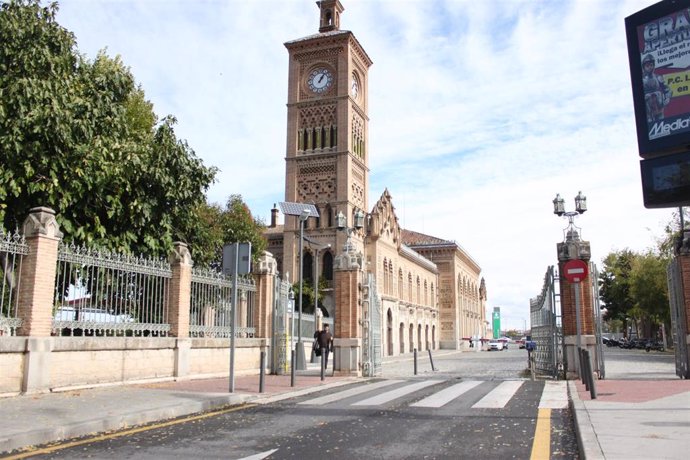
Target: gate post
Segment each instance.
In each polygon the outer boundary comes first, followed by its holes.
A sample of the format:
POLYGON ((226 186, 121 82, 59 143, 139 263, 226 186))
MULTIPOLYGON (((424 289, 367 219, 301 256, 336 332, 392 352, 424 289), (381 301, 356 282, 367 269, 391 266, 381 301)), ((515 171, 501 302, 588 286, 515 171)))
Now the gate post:
POLYGON ((334 374, 361 376, 361 364, 362 342, 361 331, 362 309, 361 295, 362 283, 362 254, 356 252, 351 246, 348 251, 337 256, 334 261, 334 284, 335 306, 334 343, 334 374))
POLYGON ((255 328, 255 338, 268 338, 272 336, 272 317, 274 301, 274 294, 275 290, 274 283, 276 281, 277 263, 271 253, 264 251, 255 267, 256 292, 255 307, 253 313, 253 324, 255 328))
POLYGON ((690 230, 684 230, 677 241, 675 253, 676 259, 670 264, 675 265, 675 277, 669 277, 669 299, 671 306, 672 326, 675 332, 673 341, 677 340, 675 353, 676 357, 676 375, 686 379, 690 378, 690 337, 690 230))
MULTIPOLYGON (((594 333, 594 314, 593 310, 591 272, 578 283, 570 283, 563 276, 565 263, 571 260, 580 259, 589 264, 591 255, 589 242, 581 240, 577 230, 570 228, 567 232, 565 241, 557 244, 557 251, 559 263, 559 277, 565 360, 566 365, 566 378, 573 379, 581 376, 579 372, 580 367, 577 347, 579 338, 580 346, 589 350, 591 354, 596 354, 596 337, 594 333), (578 332, 576 304, 576 294, 579 299, 579 307, 580 329, 578 332), (578 294, 575 289, 582 289, 578 294)), ((599 369, 593 369, 598 373, 599 369)))

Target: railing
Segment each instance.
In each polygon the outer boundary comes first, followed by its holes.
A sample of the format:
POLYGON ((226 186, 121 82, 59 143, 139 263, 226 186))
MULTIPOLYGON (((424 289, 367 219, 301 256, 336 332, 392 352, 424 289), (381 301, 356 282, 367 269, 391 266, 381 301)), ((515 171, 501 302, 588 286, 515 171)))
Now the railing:
POLYGON ((21 280, 20 272, 24 255, 28 255, 28 247, 25 242, 23 235, 16 231, 12 234, 5 231, 4 228, 0 227, 0 335, 16 335, 16 331, 22 324, 21 319, 17 317, 18 301, 17 293, 21 280))
POLYGON ((168 261, 112 253, 108 251, 69 246, 61 243, 58 248, 58 261, 55 288, 54 314, 52 324, 53 334, 75 336, 139 336, 166 337, 170 330, 168 311, 169 290, 172 272, 168 261))
MULTIPOLYGON (((232 293, 233 283, 232 277, 226 276, 220 272, 204 269, 192 268, 192 275, 190 309, 190 337, 229 338, 231 334, 231 322, 233 311, 232 305, 233 297, 232 293)), ((254 279, 250 276, 240 276, 237 281, 238 291, 238 314, 236 318, 235 337, 244 338, 250 338, 255 336, 254 318, 256 285, 254 279)))

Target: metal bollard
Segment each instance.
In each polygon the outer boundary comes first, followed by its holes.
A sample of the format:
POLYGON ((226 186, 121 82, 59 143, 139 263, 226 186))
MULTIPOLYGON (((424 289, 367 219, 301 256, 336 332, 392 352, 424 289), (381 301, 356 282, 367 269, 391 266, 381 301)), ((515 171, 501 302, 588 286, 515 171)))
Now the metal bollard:
POLYGON ((431 367, 432 371, 436 371, 434 364, 432 355, 431 350, 432 349, 428 349, 429 359, 430 359, 431 367))
POLYGON ((589 394, 592 399, 597 399, 597 389, 594 382, 594 373, 592 369, 592 361, 590 358, 589 350, 585 350, 585 361, 587 368, 587 379, 589 382, 589 394))
POLYGON ((417 353, 417 349, 416 348, 413 350, 414 360, 414 375, 417 375, 418 373, 418 363, 417 359, 418 359, 417 353))
POLYGON ((291 350, 291 387, 295 387, 295 350, 291 350))
POLYGON ((266 356, 265 351, 261 351, 260 354, 260 372, 259 389, 259 393, 263 393, 264 391, 265 377, 265 360, 266 356))

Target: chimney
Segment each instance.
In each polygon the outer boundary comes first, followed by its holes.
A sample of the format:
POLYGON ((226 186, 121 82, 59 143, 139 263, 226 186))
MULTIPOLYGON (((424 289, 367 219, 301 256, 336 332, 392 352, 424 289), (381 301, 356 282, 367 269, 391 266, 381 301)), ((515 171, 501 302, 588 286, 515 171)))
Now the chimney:
POLYGON ((271 210, 271 222, 270 227, 274 229, 277 225, 277 223, 279 211, 274 202, 274 206, 271 210))

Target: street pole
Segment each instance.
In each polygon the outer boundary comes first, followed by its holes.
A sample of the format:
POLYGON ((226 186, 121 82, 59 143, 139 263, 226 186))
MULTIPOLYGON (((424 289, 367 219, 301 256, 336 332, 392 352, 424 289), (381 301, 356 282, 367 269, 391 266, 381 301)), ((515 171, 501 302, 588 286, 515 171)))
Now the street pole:
POLYGON ((299 297, 298 326, 298 331, 296 355, 297 370, 306 370, 306 361, 304 348, 304 344, 302 341, 302 312, 303 290, 303 239, 304 221, 300 216, 299 220, 300 224, 299 256, 299 297))
POLYGON ((234 393, 235 386, 234 375, 235 351, 235 331, 237 308, 237 299, 239 264, 239 245, 238 241, 235 245, 235 250, 234 252, 235 256, 234 265, 233 284, 232 308, 230 333, 231 333, 230 358, 229 387, 229 392, 234 393))
POLYGON ((579 375, 582 376, 582 364, 580 360, 581 340, 581 324, 580 301, 580 282, 574 282, 575 296, 576 322, 577 332, 576 341, 577 353, 574 354, 578 357, 578 365, 579 375))

